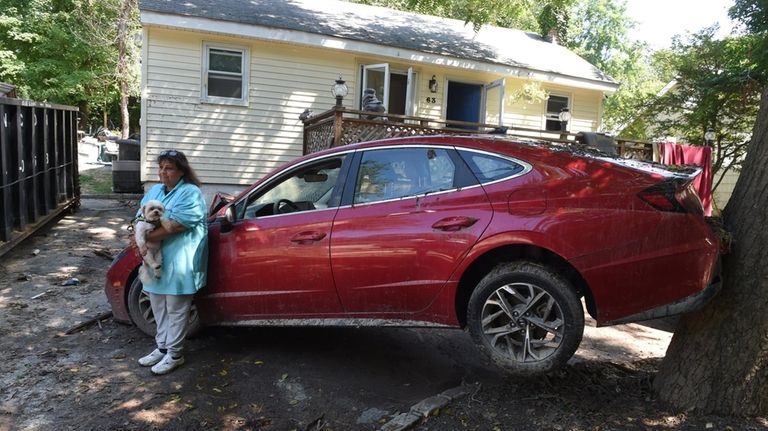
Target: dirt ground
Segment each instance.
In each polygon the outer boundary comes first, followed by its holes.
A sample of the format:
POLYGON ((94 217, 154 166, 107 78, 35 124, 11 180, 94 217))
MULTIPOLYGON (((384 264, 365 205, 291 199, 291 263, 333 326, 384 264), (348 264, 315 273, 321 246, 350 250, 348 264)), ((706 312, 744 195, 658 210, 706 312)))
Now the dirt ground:
POLYGON ((27 240, 0 260, 0 430, 140 430, 165 429, 250 430, 377 430, 419 401, 460 385, 469 388, 469 394, 446 405, 410 428, 417 430, 629 430, 709 429, 722 430, 768 429, 767 420, 711 417, 672 410, 660 403, 651 391, 651 382, 671 336, 668 330, 633 324, 609 328, 587 327, 583 346, 565 369, 546 377, 523 379, 508 377, 479 358, 466 332, 452 330, 345 328, 211 328, 187 343, 188 364, 168 376, 156 377, 135 361, 153 348, 153 341, 134 328, 107 319, 67 335, 66 330, 109 309, 103 293, 104 276, 111 259, 127 241, 125 227, 136 208, 136 201, 83 199, 81 209, 27 240))

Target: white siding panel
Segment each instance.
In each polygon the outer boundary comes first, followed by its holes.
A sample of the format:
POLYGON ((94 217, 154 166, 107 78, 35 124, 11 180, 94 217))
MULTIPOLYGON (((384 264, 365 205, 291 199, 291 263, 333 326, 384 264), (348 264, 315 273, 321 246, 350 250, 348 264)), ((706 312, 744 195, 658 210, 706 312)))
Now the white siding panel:
POLYGON ((303 125, 297 117, 308 107, 319 113, 333 106, 335 102, 329 91, 335 80, 342 74, 350 89, 350 100, 344 103, 350 107, 355 85, 355 60, 353 56, 336 53, 331 57, 321 50, 227 38, 217 35, 150 27, 145 62, 148 76, 142 94, 146 100, 144 117, 146 134, 145 157, 142 179, 156 181, 155 157, 162 149, 175 148, 185 152, 203 183, 248 185, 276 167, 302 154, 303 140, 303 125), (201 103, 202 51, 204 42, 231 44, 248 48, 250 53, 249 103, 247 107, 201 103))

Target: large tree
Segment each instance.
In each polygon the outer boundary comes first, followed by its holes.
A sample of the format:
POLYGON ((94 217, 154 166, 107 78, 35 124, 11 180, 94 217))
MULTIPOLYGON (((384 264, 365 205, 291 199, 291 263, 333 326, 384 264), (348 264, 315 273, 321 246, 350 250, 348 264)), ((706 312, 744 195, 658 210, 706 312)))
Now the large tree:
MULTIPOLYGON (((0 0, 0 80, 17 85, 20 97, 43 101, 80 106, 82 122, 95 112, 107 112, 120 103, 122 94, 138 95, 137 52, 135 35, 138 31, 138 20, 136 0, 0 0)), ((128 118, 123 118, 123 123, 128 125, 128 118)))
POLYGON ((759 108, 743 168, 733 194, 724 211, 725 222, 732 236, 732 252, 723 258, 723 274, 724 284, 722 292, 701 311, 684 316, 681 320, 654 383, 661 398, 681 408, 730 415, 768 415, 768 287, 768 228, 768 170, 764 169, 768 162, 768 87, 765 83, 766 57, 768 50, 768 4, 751 0, 736 0, 736 5, 731 10, 731 17, 743 21, 754 37, 754 44, 750 61, 757 65, 750 73, 764 84, 759 108))
POLYGON ((717 26, 702 30, 685 39, 676 39, 671 49, 656 54, 656 61, 670 69, 670 79, 674 77, 674 85, 670 86, 671 90, 655 99, 644 108, 645 116, 654 120, 652 137, 657 140, 666 136, 681 137, 686 142, 698 145, 705 145, 704 134, 709 128, 715 132, 715 140, 709 144, 713 146, 713 168, 716 179, 713 189, 717 188, 725 173, 732 169, 739 169, 744 157, 759 106, 763 78, 756 71, 758 66, 751 57, 756 41, 753 35, 733 36, 720 39, 715 38, 717 26))
POLYGON ((623 0, 581 0, 574 3, 569 12, 569 18, 563 40, 565 45, 620 83, 619 90, 606 98, 603 119, 603 130, 612 134, 620 134, 624 137, 642 139, 646 137, 634 135, 628 136, 624 129, 629 124, 635 121, 640 106, 655 95, 665 84, 652 64, 648 46, 633 39, 630 34, 636 23, 626 14, 626 7, 623 0))

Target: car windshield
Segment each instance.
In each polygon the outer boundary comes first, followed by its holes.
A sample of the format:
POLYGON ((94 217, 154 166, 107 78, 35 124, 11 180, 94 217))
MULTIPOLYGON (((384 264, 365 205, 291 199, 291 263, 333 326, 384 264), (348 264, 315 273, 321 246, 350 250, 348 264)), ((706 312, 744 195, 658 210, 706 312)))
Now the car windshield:
POLYGON ((303 167, 290 173, 264 191, 249 198, 245 211, 245 218, 249 218, 272 214, 276 212, 267 210, 279 207, 281 202, 287 202, 288 206, 283 212, 303 211, 328 207, 340 170, 343 158, 335 158, 303 167))

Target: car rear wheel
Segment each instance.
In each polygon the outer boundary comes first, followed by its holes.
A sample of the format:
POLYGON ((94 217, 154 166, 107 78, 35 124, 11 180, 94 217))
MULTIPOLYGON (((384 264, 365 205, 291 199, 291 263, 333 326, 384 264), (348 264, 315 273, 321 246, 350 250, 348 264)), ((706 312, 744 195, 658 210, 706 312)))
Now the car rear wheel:
MULTIPOLYGON (((143 285, 138 277, 133 280, 129 290, 128 299, 128 310, 132 321, 141 331, 150 336, 154 337, 156 334, 156 323, 150 303, 149 295, 143 291, 143 285)), ((194 336, 201 330, 201 326, 198 311, 193 301, 190 311, 187 333, 188 337, 194 336)))
POLYGON ((577 349, 583 336, 584 316, 580 301, 575 291, 567 281, 546 267, 531 262, 515 262, 498 266, 483 278, 471 295, 468 307, 468 328, 476 344, 496 363, 514 374, 527 375, 549 372, 565 364, 577 349))

